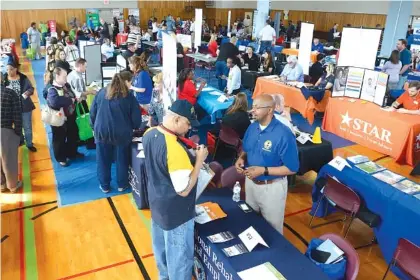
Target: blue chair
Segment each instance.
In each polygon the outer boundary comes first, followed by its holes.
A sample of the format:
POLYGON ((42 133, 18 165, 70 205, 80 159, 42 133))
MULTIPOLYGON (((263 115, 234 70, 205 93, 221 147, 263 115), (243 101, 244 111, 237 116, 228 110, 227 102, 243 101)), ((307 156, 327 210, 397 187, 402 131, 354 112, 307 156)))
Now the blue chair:
POLYGON ((230 38, 226 37, 224 37, 221 42, 221 46, 222 45, 226 43, 229 43, 230 42, 230 38))
POLYGON ((281 53, 284 47, 282 46, 275 45, 272 50, 272 51, 274 54, 281 53))

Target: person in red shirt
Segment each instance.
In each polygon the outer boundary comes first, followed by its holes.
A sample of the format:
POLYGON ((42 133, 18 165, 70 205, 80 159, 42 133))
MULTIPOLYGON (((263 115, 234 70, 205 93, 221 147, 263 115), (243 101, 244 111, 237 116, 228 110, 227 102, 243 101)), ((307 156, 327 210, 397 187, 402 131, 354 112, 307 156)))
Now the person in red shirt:
POLYGON ((217 40, 217 36, 216 34, 212 34, 210 40, 208 44, 208 50, 212 57, 217 57, 217 51, 218 47, 217 40))
POLYGON ((179 73, 178 84, 178 99, 182 100, 186 100, 193 105, 197 114, 197 117, 199 120, 207 114, 204 109, 200 108, 202 107, 197 104, 197 99, 205 85, 206 85, 206 81, 201 79, 199 88, 197 90, 194 80, 194 73, 193 69, 184 69, 179 73))
POLYGON ((392 107, 396 109, 401 106, 404 108, 402 108, 397 110, 398 112, 410 114, 419 114, 420 116, 420 82, 416 81, 412 82, 410 82, 408 86, 408 90, 401 95, 392 105, 392 107))

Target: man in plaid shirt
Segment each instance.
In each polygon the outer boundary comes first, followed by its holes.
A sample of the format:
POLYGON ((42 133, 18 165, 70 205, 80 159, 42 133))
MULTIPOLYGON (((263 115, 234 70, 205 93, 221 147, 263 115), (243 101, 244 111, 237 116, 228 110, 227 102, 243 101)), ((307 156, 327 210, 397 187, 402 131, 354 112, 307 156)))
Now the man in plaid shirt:
POLYGON ((1 192, 9 190, 14 194, 18 189, 22 187, 22 182, 18 181, 18 151, 22 129, 22 107, 18 95, 13 90, 6 88, 2 83, 0 92, 1 98, 1 132, 0 149, 1 171, 1 192))

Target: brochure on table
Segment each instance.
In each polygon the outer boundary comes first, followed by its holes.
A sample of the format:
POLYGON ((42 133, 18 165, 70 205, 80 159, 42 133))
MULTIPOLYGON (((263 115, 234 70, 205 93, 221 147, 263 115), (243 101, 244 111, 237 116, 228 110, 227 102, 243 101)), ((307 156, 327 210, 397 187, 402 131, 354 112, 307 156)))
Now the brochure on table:
POLYGON ((242 280, 253 280, 257 279, 272 280, 286 280, 286 279, 271 263, 267 262, 265 263, 257 266, 237 273, 242 280))
POLYGON ((226 213, 224 212, 223 211, 217 203, 207 202, 206 203, 200 204, 195 206, 195 210, 196 214, 195 221, 196 222, 200 224, 204 224, 215 220, 227 217, 226 213))

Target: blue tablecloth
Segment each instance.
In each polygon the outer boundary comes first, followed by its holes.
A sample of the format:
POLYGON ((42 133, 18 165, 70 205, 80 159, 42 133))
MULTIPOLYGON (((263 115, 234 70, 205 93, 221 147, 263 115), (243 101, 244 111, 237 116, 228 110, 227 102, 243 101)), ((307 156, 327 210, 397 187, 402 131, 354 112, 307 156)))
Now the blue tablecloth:
POLYGON ((323 99, 325 92, 325 90, 311 90, 304 87, 303 88, 302 86, 301 91, 304 96, 306 100, 307 99, 312 96, 317 102, 319 102, 323 99))
POLYGON ((409 73, 407 79, 409 81, 420 81, 420 76, 412 74, 413 73, 409 73))
MULTIPOLYGON (((325 165, 318 174, 318 178, 327 176, 327 175, 336 177, 340 182, 346 185, 358 193, 360 197, 364 200, 368 209, 381 217, 381 225, 373 230, 377 238, 378 243, 386 261, 389 263, 397 246, 399 238, 405 238, 417 245, 420 245, 420 200, 413 196, 404 193, 388 184, 381 181, 354 166, 349 162, 352 168, 345 167, 341 172, 329 165, 325 165)), ((311 215, 314 212, 318 201, 321 195, 318 189, 314 184, 312 194, 312 198, 313 202, 311 215)), ((317 216, 322 216, 325 212, 326 204, 324 200, 317 212, 317 216)), ((402 274, 397 270, 393 270, 396 274, 404 279, 402 274)), ((355 244, 356 247, 363 244, 355 244)), ((350 235, 353 233, 350 228, 350 235)))
POLYGON ((199 203, 210 201, 219 204, 223 211, 227 214, 226 218, 218 220, 202 225, 196 224, 195 228, 196 232, 195 236, 196 240, 195 244, 196 260, 205 271, 206 277, 201 279, 240 279, 237 273, 244 270, 264 263, 269 262, 289 280, 315 279, 319 280, 328 279, 326 275, 271 226, 260 216, 254 212, 248 213, 244 213, 235 202, 232 201, 232 190, 224 188, 204 192, 200 198, 199 203), (262 246, 257 246, 252 252, 241 255, 228 258, 221 249, 241 243, 240 239, 237 236, 252 225, 266 242, 270 248, 262 246), (223 231, 230 231, 236 238, 230 241, 219 244, 213 244, 206 237, 223 231), (197 253, 201 250, 201 254, 197 253))
POLYGON ((200 106, 210 115, 212 124, 216 123, 217 118, 221 118, 223 115, 223 111, 227 109, 232 105, 233 101, 233 97, 229 99, 229 100, 222 103, 218 101, 219 95, 214 95, 209 93, 212 92, 216 92, 222 94, 223 94, 221 91, 215 88, 211 87, 205 87, 200 94, 197 101, 200 106))

